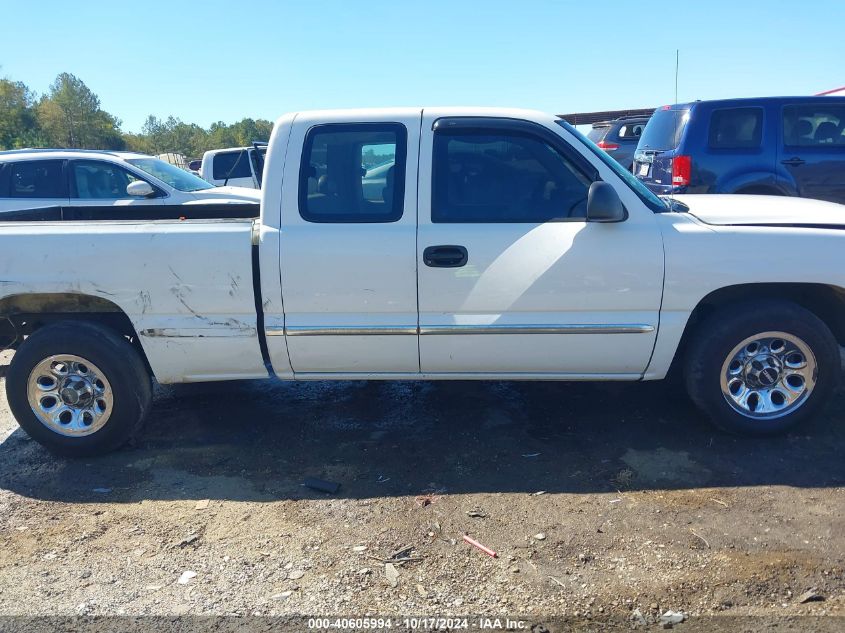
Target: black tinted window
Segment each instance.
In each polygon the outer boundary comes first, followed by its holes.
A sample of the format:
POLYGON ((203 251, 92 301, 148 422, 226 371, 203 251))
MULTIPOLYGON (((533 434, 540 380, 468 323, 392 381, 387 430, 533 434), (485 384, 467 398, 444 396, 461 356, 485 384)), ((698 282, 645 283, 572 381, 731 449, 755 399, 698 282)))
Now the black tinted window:
POLYGON ((215 155, 213 159, 212 179, 221 180, 237 178, 250 178, 252 174, 246 150, 242 151, 221 153, 215 155))
POLYGON ((638 144, 638 149, 645 150, 664 151, 677 148, 690 117, 689 110, 683 109, 670 109, 662 108, 655 111, 642 132, 641 138, 638 144))
POLYGON ((392 222, 401 218, 403 210, 407 133, 405 127, 400 124, 362 124, 331 124, 312 128, 306 138, 300 173, 299 204, 301 217, 312 222, 392 222))
POLYGON ((74 198, 89 199, 128 199, 133 197, 127 194, 127 185, 139 179, 124 169, 116 165, 102 161, 71 161, 71 172, 72 194, 74 198))
POLYGON ((16 163, 11 166, 10 181, 10 196, 16 198, 65 198, 65 189, 63 178, 61 160, 46 160, 44 161, 28 161, 16 163))
POLYGON ((817 104, 786 106, 783 110, 783 134, 786 145, 799 146, 845 146, 845 105, 821 103, 817 104))
POLYGON ((534 223, 585 217, 587 195, 591 182, 570 161, 541 139, 516 133, 441 132, 435 135, 434 148, 432 222, 471 223, 495 222, 534 223))
POLYGON ((750 108, 736 108, 716 110, 712 113, 709 131, 709 147, 719 149, 742 149, 757 148, 761 145, 763 113, 762 108, 754 107, 750 108))

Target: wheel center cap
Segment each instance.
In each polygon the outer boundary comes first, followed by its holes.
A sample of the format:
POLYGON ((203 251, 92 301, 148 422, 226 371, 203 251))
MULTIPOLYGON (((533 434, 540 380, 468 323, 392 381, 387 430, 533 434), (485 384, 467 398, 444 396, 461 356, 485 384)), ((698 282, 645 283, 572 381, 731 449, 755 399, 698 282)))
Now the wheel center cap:
POLYGON ((762 354, 752 358, 746 363, 745 370, 746 381, 750 386, 766 388, 774 386, 780 379, 782 368, 781 361, 772 355, 762 354))
POLYGON ((93 400, 93 390, 91 386, 87 381, 77 378, 72 378, 67 380, 59 393, 63 403, 69 406, 80 407, 85 407, 93 400))

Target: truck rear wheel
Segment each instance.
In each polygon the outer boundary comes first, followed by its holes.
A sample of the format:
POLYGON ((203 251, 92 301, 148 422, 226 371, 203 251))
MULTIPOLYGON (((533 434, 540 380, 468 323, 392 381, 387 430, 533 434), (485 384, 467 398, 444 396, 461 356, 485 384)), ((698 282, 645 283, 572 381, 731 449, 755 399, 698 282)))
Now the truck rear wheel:
POLYGON ((764 301, 733 306, 717 311, 699 326, 686 359, 685 377, 688 391, 693 401, 722 429, 739 434, 761 436, 782 433, 818 413, 829 399, 840 377, 841 365, 838 343, 826 324, 808 310, 790 302, 764 301))
POLYGON ((151 380, 140 354, 127 340, 110 330, 93 323, 68 321, 46 326, 25 339, 13 357, 6 380, 7 399, 13 414, 20 425, 30 436, 54 453, 75 457, 103 454, 121 446, 137 433, 149 408, 152 397, 151 380))

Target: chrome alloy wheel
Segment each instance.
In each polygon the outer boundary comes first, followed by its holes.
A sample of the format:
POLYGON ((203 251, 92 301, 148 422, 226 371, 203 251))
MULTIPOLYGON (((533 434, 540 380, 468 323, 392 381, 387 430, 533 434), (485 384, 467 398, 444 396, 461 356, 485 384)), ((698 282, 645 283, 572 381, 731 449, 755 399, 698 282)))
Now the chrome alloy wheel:
POLYGON ((736 346, 728 355, 721 368, 721 389, 727 403, 737 412, 751 419, 774 419, 792 413, 806 402, 815 386, 817 378, 817 363, 813 352, 805 342, 796 336, 782 332, 764 332, 747 338, 736 346))
POLYGON ((83 358, 72 355, 61 354, 48 357, 34 367, 28 379, 27 392, 29 404, 39 421, 51 430, 63 436, 78 437, 93 434, 102 428, 110 417, 113 406, 113 395, 111 387, 103 372, 92 363, 83 358))

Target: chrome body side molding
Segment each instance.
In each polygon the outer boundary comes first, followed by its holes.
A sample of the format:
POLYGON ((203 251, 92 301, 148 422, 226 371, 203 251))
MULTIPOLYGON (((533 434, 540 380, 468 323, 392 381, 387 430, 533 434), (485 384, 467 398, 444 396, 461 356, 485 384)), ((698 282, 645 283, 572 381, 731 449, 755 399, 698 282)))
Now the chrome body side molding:
POLYGON ((400 326, 368 326, 364 327, 354 326, 302 326, 270 327, 266 328, 266 336, 351 336, 374 335, 378 336, 391 335, 465 335, 552 334, 641 334, 654 332, 654 327, 646 324, 576 324, 554 325, 439 325, 414 327, 400 326))

